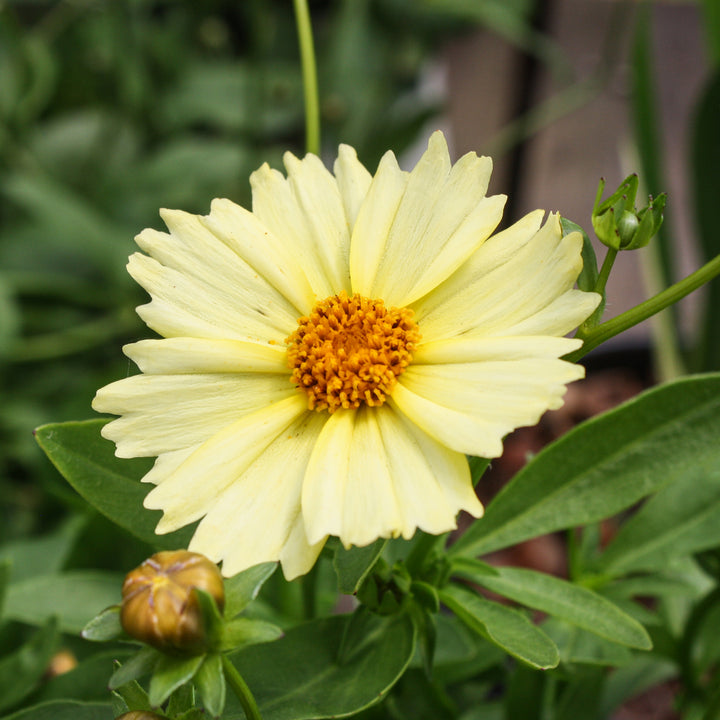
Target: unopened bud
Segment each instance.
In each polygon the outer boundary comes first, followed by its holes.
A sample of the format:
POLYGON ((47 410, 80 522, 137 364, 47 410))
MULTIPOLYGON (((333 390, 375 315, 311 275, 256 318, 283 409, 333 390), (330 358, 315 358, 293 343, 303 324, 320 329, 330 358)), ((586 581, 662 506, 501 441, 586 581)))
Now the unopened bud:
POLYGON ((53 678, 71 671, 78 665, 77 659, 73 653, 66 649, 62 649, 55 653, 51 658, 45 672, 45 678, 53 678))
POLYGON ((134 710, 125 713, 115 719, 116 720, 166 720, 165 716, 159 715, 149 711, 141 711, 134 710))
POLYGON ((195 589, 203 590, 213 598, 220 612, 224 605, 224 590, 222 577, 216 565, 202 555, 184 550, 160 552, 155 554, 126 576, 123 586, 120 619, 124 630, 131 636, 164 651, 177 651, 190 654, 204 652, 207 648, 207 635, 195 589))
POLYGON ((666 197, 664 193, 654 199, 650 196, 648 205, 640 210, 635 209, 634 203, 638 188, 638 176, 633 174, 626 178, 612 195, 601 203, 601 199, 605 184, 604 180, 600 181, 592 216, 592 224, 598 239, 604 244, 616 250, 631 250, 646 246, 659 229, 663 221, 663 213, 666 197))

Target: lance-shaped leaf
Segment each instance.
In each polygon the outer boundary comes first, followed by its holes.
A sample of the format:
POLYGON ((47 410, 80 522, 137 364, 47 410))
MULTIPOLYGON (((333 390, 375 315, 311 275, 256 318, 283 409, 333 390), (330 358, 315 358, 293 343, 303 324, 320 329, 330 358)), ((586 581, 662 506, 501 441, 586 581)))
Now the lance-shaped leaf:
POLYGON ((715 458, 699 454, 695 461, 688 464, 685 474, 672 484, 662 489, 625 523, 600 558, 598 569, 605 574, 616 576, 634 571, 663 569, 671 557, 689 554, 720 545, 720 467, 715 458))
POLYGON ((64 700, 38 704, 4 717, 3 720, 111 720, 113 714, 110 703, 88 703, 69 700, 64 700))
POLYGON ((121 574, 102 571, 91 571, 77 570, 64 573, 34 577, 11 585, 8 589, 5 608, 5 617, 34 625, 41 625, 49 616, 54 615, 59 618, 60 629, 65 632, 80 633, 86 625, 105 608, 118 602, 123 579, 121 574))
POLYGON ((661 488, 677 481, 695 468, 718 467, 720 457, 720 375, 714 374, 682 379, 648 391, 617 408, 582 424, 539 453, 498 495, 487 508, 484 517, 475 523, 449 550, 450 554, 472 556, 503 548, 543 534, 596 521, 611 516, 661 488))
POLYGON ((90 421, 60 423, 41 426, 34 432, 37 442, 61 474, 87 502, 113 522, 154 547, 165 549, 174 549, 186 547, 194 531, 194 526, 165 535, 156 535, 154 530, 162 514, 158 511, 151 511, 143 508, 143 500, 152 487, 138 481, 150 469, 152 462, 147 458, 121 459, 114 456, 114 445, 100 435, 100 430, 107 420, 88 420, 90 421))
POLYGON ((501 567, 496 575, 479 574, 475 581, 490 590, 531 608, 542 611, 619 644, 642 649, 650 649, 652 645, 649 637, 643 626, 607 599, 590 590, 553 576, 523 568, 501 567))
POLYGON ((455 585, 450 585, 440 591, 440 599, 453 613, 469 627, 513 656, 532 667, 542 669, 554 668, 559 662, 558 649, 550 639, 521 613, 480 596, 467 588, 455 585))

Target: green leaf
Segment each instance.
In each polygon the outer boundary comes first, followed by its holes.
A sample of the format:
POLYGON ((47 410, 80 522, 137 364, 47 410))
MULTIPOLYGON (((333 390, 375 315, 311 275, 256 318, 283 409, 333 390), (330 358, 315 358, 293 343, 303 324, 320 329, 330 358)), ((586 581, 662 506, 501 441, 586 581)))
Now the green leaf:
POLYGON ((476 558, 458 556, 452 558, 451 564, 452 574, 459 577, 472 581, 476 581, 478 576, 489 575, 494 576, 500 574, 497 567, 476 558))
POLYGON ((705 29, 709 53, 716 68, 720 65, 720 5, 714 0, 701 0, 701 4, 703 9, 704 19, 703 25, 705 29))
POLYGON ((471 474, 471 481, 474 487, 475 487, 483 475, 490 465, 490 459, 474 456, 467 456, 471 474))
POLYGON ((152 711, 152 709, 147 692, 137 681, 133 680, 118 687, 113 693, 118 696, 124 701, 127 707, 136 710, 152 711))
POLYGON ((208 655, 195 676, 195 682, 203 704, 207 712, 214 717, 220 717, 224 710, 226 699, 226 684, 221 657, 217 655, 208 655))
POLYGON ((526 606, 560 618, 572 624, 619 644, 649 650, 653 645, 646 631, 638 622, 623 612, 612 602, 592 591, 553 576, 523 568, 500 567, 497 575, 480 575, 475 580, 483 587, 526 606))
POLYGON ((365 633, 363 651, 347 654, 344 663, 337 660, 348 617, 336 616, 313 621, 293 628, 281 639, 273 643, 254 646, 233 655, 232 659, 257 700, 263 720, 305 720, 343 716, 353 714, 380 701, 406 669, 415 651, 415 631, 408 615, 402 614, 388 618, 372 617, 365 633))
POLYGON ((267 562, 252 567, 224 581, 225 597, 225 617, 232 618, 242 611, 251 601, 255 599, 266 580, 274 573, 278 564, 274 562, 267 562))
POLYGON ((525 720, 542 720, 543 712, 543 699, 547 693, 547 674, 520 664, 509 676, 504 698, 505 712, 503 717, 508 719, 521 718, 525 720))
POLYGON ((604 519, 630 506, 649 494, 678 480, 693 467, 720 466, 720 374, 684 378, 648 391, 615 409, 582 424, 543 450, 509 482, 486 509, 484 517, 475 523, 447 552, 451 555, 474 556, 510 546, 539 535, 604 519))
MULTIPOLYGON (((720 140, 717 129, 720 119, 720 67, 717 67, 704 88, 697 104, 691 132, 691 160, 692 198, 699 242, 703 262, 707 262, 720 253, 720 239, 717 232, 717 198, 720 191, 720 181, 717 170, 720 165, 720 140)), ((706 285, 703 302, 702 323, 697 353, 696 364, 698 370, 720 370, 720 335, 717 331, 717 318, 720 311, 720 280, 716 279, 706 285)), ((720 24, 720 12, 716 12, 716 16, 720 24)))
POLYGON ((3 720, 113 720, 114 716, 110 703, 86 703, 69 700, 46 702, 14 713, 3 718, 3 720))
POLYGON ((11 572, 11 561, 7 560, 0 561, 0 617, 2 617, 8 583, 11 572))
POLYGON ((36 577, 11 585, 7 593, 5 617, 33 625, 42 625, 49 616, 54 615, 59 618, 61 631, 78 634, 103 609, 118 602, 123 579, 121 574, 99 571, 89 571, 79 570, 59 574, 36 577))
MULTIPOLYGON (((440 613, 436 617, 437 637, 433 668, 433 679, 446 684, 453 684, 476 677, 495 665, 503 665, 507 658, 506 654, 494 644, 489 642, 458 619, 455 615, 440 613)), ((417 664, 417 657, 412 663, 417 664)))
POLYGON ((241 617, 227 622, 223 629, 220 645, 220 649, 224 651, 232 650, 246 645, 273 641, 283 636, 283 631, 274 624, 261 620, 241 617))
POLYGON ((418 646, 424 670, 428 678, 432 677, 432 672, 435 650, 437 643, 437 634, 436 615, 418 602, 410 602, 408 605, 408 610, 415 626, 418 642, 418 646))
POLYGON ((671 557, 690 554, 720 545, 720 465, 712 459, 700 456, 687 466, 685 474, 648 500, 643 507, 624 524, 599 559, 597 569, 602 573, 613 576, 623 575, 633 571, 663 569, 671 557))
MULTIPOLYGON (((84 701, 106 701, 108 697, 108 680, 118 659, 124 660, 133 652, 132 645, 126 649, 115 646, 113 650, 103 650, 83 659, 71 670, 43 681, 42 685, 33 696, 33 701, 38 702, 71 698, 84 701)), ((133 708, 142 709, 136 703, 133 708)), ((148 704, 146 709, 151 709, 148 704)))
POLYGON ((545 669, 557 666, 559 659, 558 650, 553 642, 521 613, 486 599, 466 588, 455 585, 450 585, 440 591, 440 600, 461 620, 480 635, 531 667, 545 669))
POLYGON ((202 664, 205 656, 201 655, 188 658, 178 658, 165 655, 160 655, 151 677, 149 689, 149 699, 152 706, 157 707, 163 703, 173 692, 192 679, 202 664))
POLYGON ((189 711, 195 709, 196 699, 195 686, 191 683, 186 683, 173 692, 165 706, 164 710, 166 715, 171 718, 175 718, 179 715, 189 711))
POLYGON ((100 642, 116 639, 124 634, 120 619, 120 605, 115 605, 107 608, 94 617, 83 629, 81 633, 82 637, 88 640, 100 642))
POLYGON ((346 594, 355 594, 369 573, 385 547, 387 540, 380 538, 370 545, 363 547, 352 547, 346 550, 339 542, 333 560, 333 565, 337 575, 339 592, 346 594))
POLYGON ((39 682, 46 670, 57 645, 58 637, 57 622, 55 618, 51 618, 44 627, 37 631, 29 641, 13 652, 4 656, 0 662, 0 711, 5 710, 15 705, 29 694, 39 682))
POLYGON ((43 536, 20 540, 5 544, 0 550, 0 559, 6 559, 12 563, 12 581, 16 582, 38 575, 44 575, 54 572, 59 572, 62 568, 80 534, 86 525, 86 518, 77 516, 71 518, 65 522, 54 532, 43 536))
POLYGON ((153 648, 149 647, 144 647, 124 663, 114 672, 109 681, 108 686, 111 690, 116 690, 127 684, 132 682, 151 673, 161 657, 161 654, 153 648))
POLYGON ((224 628, 224 622, 213 596, 206 591, 199 588, 194 588, 194 592, 196 596, 201 614, 202 620, 202 628, 205 634, 204 639, 206 649, 214 648, 219 644, 224 628))
POLYGON ((194 530, 190 527, 165 535, 156 535, 154 529, 161 515, 160 511, 151 511, 143 508, 143 500, 151 488, 137 481, 151 468, 151 462, 147 458, 121 459, 114 456, 114 445, 100 436, 100 430, 108 421, 103 419, 45 425, 40 427, 35 432, 37 442, 61 474, 86 501, 116 524, 153 546, 162 549, 186 548, 194 530))
POLYGON ((597 708, 607 677, 607 673, 602 667, 585 668, 584 672, 574 674, 561 693, 553 720, 575 720, 579 717, 599 720, 600 716, 596 714, 588 713, 589 708, 597 708))
POLYGON ((565 665, 574 664, 622 667, 629 662, 633 656, 631 651, 626 647, 607 640, 580 628, 569 624, 557 618, 550 618, 542 624, 542 629, 553 641, 559 649, 561 662, 565 665))

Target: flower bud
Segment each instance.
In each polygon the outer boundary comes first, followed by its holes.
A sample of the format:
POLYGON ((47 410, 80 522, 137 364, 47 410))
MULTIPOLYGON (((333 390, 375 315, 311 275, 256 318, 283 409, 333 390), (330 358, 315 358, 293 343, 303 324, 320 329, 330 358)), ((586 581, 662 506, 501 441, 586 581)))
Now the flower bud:
POLYGON ((663 221, 663 213, 666 197, 664 193, 654 199, 650 196, 648 205, 639 211, 633 206, 638 188, 638 176, 633 174, 626 178, 612 195, 604 201, 600 202, 605 184, 604 180, 600 181, 592 216, 592 224, 598 239, 604 244, 616 250, 630 250, 644 247, 658 231, 663 221))
POLYGON ((115 719, 116 720, 166 720, 165 716, 159 715, 149 711, 142 711, 134 710, 125 713, 115 719))
POLYGON ((127 575, 123 584, 120 618, 123 629, 131 636, 160 650, 194 654, 207 650, 207 634, 195 589, 203 590, 212 596, 221 612, 224 605, 224 590, 222 577, 216 565, 200 554, 182 550, 159 552, 151 557, 127 575))

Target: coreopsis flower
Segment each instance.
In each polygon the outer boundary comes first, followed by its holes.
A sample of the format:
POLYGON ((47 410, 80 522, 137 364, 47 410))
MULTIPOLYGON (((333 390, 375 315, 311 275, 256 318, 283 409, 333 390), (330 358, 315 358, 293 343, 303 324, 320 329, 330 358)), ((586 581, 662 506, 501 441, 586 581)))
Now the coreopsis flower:
POLYGON ((220 562, 228 577, 259 562, 279 560, 288 579, 310 570, 328 536, 337 536, 345 546, 365 546, 380 537, 411 537, 418 528, 435 535, 454 528, 460 509, 479 517, 483 511, 471 484, 466 454, 492 458, 501 455, 503 437, 516 427, 535 424, 545 410, 561 406, 566 384, 583 376, 583 368, 559 359, 582 343, 564 336, 592 313, 600 297, 573 288, 582 266, 580 234, 562 235, 558 216, 536 211, 494 236, 506 198, 486 195, 492 160, 469 153, 452 166, 444 137, 438 131, 412 173, 402 171, 389 151, 372 177, 349 146, 341 146, 332 175, 315 155, 285 157, 287 177, 265 165, 252 175, 252 213, 227 200, 215 200, 207 217, 162 210, 169 233, 146 229, 136 239, 144 253, 131 256, 128 271, 153 299, 137 312, 163 339, 142 340, 123 349, 142 371, 99 390, 93 408, 122 416, 105 426, 102 434, 116 443, 119 457, 158 456, 144 480, 157 486, 146 496, 146 507, 165 511, 156 531, 163 534, 200 519, 189 548, 220 562))

